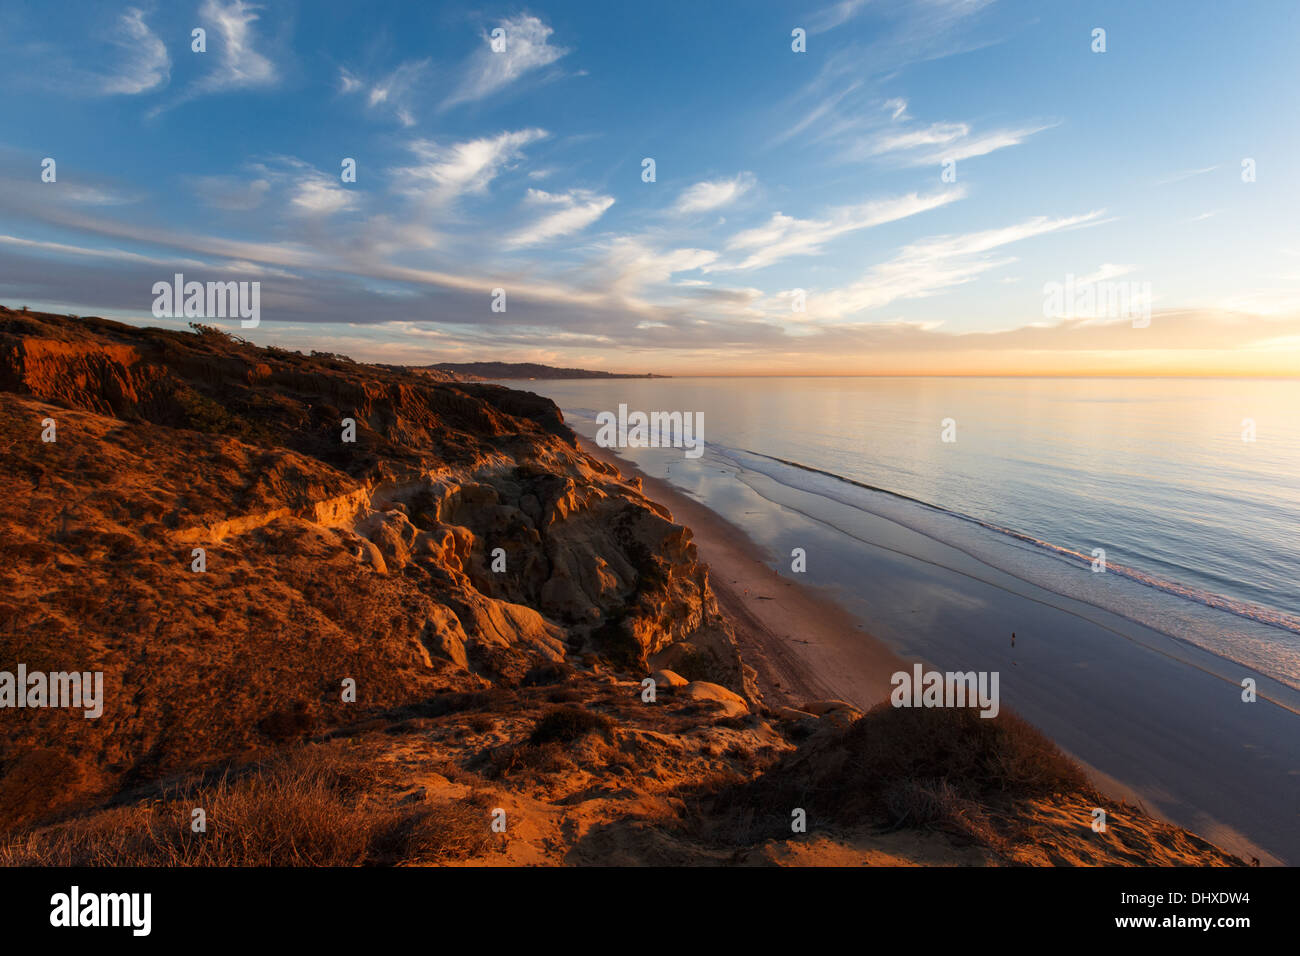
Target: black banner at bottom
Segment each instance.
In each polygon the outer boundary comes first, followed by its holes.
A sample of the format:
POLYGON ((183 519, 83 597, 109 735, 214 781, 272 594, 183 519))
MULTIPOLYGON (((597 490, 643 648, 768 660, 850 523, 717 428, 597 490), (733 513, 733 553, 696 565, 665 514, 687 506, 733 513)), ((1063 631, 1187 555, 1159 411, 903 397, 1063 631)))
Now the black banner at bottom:
POLYGON ((672 932, 736 942, 751 934, 768 934, 774 921, 788 921, 819 934, 840 929, 857 935, 903 928, 919 930, 918 943, 931 931, 969 932, 984 940, 1042 940, 1045 928, 1065 939, 1124 938, 1185 940, 1193 934, 1228 945, 1259 929, 1274 934, 1290 929, 1298 880, 1291 869, 956 869, 912 868, 784 870, 624 869, 396 869, 0 869, 0 911, 7 943, 41 936, 116 939, 126 943, 177 942, 236 943, 243 941, 339 944, 353 938, 372 944, 390 935, 479 929, 496 945, 514 937, 522 942, 561 941, 568 921, 578 936, 672 932))

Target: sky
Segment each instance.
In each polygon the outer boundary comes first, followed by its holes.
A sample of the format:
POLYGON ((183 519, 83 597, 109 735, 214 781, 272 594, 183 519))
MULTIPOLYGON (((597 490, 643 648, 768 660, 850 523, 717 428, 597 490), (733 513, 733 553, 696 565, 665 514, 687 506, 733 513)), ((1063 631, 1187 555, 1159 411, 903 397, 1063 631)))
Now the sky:
POLYGON ((521 361, 660 374, 1288 375, 1300 372, 1300 56, 1300 4, 1285 0, 1046 3, 1008 0, 842 0, 838 2, 571 2, 479 8, 439 3, 245 3, 238 0, 131 4, 5 0, 0 26, 0 303, 174 328, 202 320, 263 344, 390 363, 521 361), (234 319, 154 316, 154 285, 179 273, 189 282, 259 282, 260 325, 246 330, 234 319))

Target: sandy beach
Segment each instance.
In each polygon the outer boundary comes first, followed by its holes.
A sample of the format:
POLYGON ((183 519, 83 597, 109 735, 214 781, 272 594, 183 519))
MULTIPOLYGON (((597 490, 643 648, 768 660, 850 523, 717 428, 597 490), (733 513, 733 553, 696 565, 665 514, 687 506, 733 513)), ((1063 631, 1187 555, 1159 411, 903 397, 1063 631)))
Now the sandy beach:
MULTIPOLYGON (((584 439, 583 449, 643 480, 645 492, 692 529, 722 606, 736 620, 743 652, 759 673, 761 687, 773 702, 797 705, 803 699, 835 697, 866 707, 888 696, 890 673, 920 658, 941 669, 980 667, 1003 672, 1003 701, 1038 726, 1085 767, 1100 790, 1197 833, 1247 860, 1268 866, 1300 861, 1294 793, 1300 757, 1300 716, 1264 697, 1247 706, 1216 664, 1136 624, 1005 575, 932 540, 912 541, 913 533, 885 521, 858 528, 833 560, 860 570, 864 587, 853 596, 789 579, 773 570, 777 558, 741 529, 679 489, 584 439), (915 602, 915 634, 880 633, 871 618, 872 596, 915 602), (1014 649, 1006 637, 1017 628, 1021 638, 1014 649)), ((797 503, 788 499, 776 506, 797 509, 797 503)))

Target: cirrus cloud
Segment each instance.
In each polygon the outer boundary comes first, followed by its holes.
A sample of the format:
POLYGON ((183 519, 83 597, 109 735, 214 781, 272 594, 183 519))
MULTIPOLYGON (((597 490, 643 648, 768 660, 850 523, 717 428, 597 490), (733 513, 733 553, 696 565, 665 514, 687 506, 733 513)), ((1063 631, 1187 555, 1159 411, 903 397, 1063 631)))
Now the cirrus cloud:
POLYGON ((549 44, 553 29, 535 16, 521 15, 501 21, 499 28, 504 31, 504 49, 496 53, 492 48, 492 38, 488 30, 483 33, 484 46, 473 55, 464 68, 464 75, 456 90, 442 102, 442 108, 480 100, 512 84, 526 74, 553 63, 568 53, 568 50, 549 44))
POLYGON ((711 211, 733 203, 752 188, 756 182, 756 178, 748 172, 743 172, 732 178, 698 182, 684 190, 673 207, 675 214, 688 215, 711 211))
POLYGON ((532 245, 578 232, 599 219, 614 203, 613 197, 597 195, 585 190, 575 190, 562 194, 553 194, 539 189, 528 189, 527 204, 552 207, 554 211, 550 212, 508 237, 505 245, 510 248, 518 248, 532 245))

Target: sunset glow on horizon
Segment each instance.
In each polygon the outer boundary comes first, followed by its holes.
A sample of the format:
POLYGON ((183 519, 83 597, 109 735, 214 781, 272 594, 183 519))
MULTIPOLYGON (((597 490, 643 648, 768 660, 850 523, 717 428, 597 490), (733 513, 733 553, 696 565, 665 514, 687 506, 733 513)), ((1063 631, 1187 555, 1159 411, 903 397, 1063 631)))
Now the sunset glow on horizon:
POLYGON ((198 11, 212 48, 196 54, 159 39, 190 34, 189 12, 81 5, 81 16, 58 16, 65 47, 51 60, 35 42, 55 15, 37 3, 15 2, 1 45, 13 72, 0 152, 0 303, 183 329, 188 319, 151 314, 151 284, 180 272, 202 281, 260 281, 263 323, 246 336, 258 343, 395 364, 502 361, 661 374, 1147 375, 1290 376, 1300 370, 1300 244, 1295 240, 1297 127, 1293 48, 1300 7, 1269 5, 1268 21, 1195 5, 1178 17, 1116 1, 1072 9, 991 0, 843 1, 797 14, 778 1, 747 4, 744 16, 684 2, 618 9, 577 3, 499 21, 512 44, 495 52, 487 20, 454 9, 383 4, 311 19, 235 1, 204 0, 198 11), (1158 117, 1197 117, 1162 129, 1158 117), (358 50, 356 35, 386 38, 358 50))

